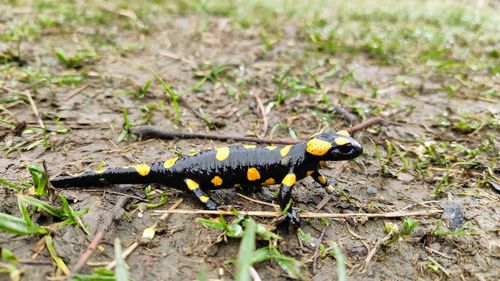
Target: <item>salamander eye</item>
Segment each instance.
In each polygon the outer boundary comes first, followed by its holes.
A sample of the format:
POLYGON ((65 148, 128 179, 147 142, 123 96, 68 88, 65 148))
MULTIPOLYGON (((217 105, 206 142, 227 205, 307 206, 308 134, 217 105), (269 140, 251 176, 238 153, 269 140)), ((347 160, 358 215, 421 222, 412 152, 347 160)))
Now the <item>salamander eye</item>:
POLYGON ((344 144, 346 145, 339 146, 338 149, 340 152, 346 154, 351 152, 352 150, 352 145, 350 144, 344 144))

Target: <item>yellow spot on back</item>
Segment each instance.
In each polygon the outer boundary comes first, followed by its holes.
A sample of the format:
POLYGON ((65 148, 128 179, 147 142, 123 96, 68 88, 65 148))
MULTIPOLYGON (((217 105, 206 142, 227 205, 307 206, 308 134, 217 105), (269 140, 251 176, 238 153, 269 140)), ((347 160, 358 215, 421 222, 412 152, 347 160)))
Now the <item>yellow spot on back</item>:
POLYGON ((273 178, 269 178, 261 184, 266 185, 271 185, 275 184, 275 180, 273 178))
POLYGON ((329 193, 333 193, 334 189, 335 188, 331 185, 330 184, 327 188, 327 190, 329 193))
POLYGON ((326 184, 327 180, 324 176, 321 175, 318 177, 318 181, 321 182, 319 183, 323 185, 326 184))
POLYGON ((266 149, 271 151, 276 149, 278 147, 276 146, 266 146, 266 149))
POLYGON ((287 186, 292 186, 296 181, 296 175, 292 173, 293 174, 288 174, 283 178, 282 183, 283 184, 287 186))
POLYGON ((317 156, 321 156, 325 155, 332 146, 332 144, 326 141, 318 139, 312 139, 307 142, 306 149, 306 151, 310 154, 317 156))
POLYGON ((247 170, 247 179, 250 181, 255 181, 259 179, 260 179, 260 174, 258 170, 256 168, 252 167, 247 170))
POLYGON ((138 164, 136 165, 131 166, 131 167, 135 168, 136 172, 142 176, 147 176, 149 174, 150 170, 150 166, 146 164, 138 164))
POLYGON ((186 179, 185 181, 187 186, 189 190, 194 190, 198 188, 199 188, 199 184, 196 182, 190 179, 186 179))
POLYGON ((243 145, 244 148, 248 149, 252 149, 256 148, 256 145, 243 145))
POLYGON ((306 175, 307 173, 307 176, 311 176, 311 175, 314 171, 315 170, 311 170, 307 171, 306 175))
POLYGON ((335 139, 335 143, 338 145, 344 145, 348 143, 350 143, 350 141, 342 137, 339 137, 335 139))
POLYGON ((217 153, 216 154, 216 159, 220 161, 222 161, 228 158, 230 151, 231 150, 227 147, 224 147, 216 149, 217 153))
POLYGON ((209 196, 203 195, 199 197, 199 200, 204 203, 205 203, 211 199, 208 197, 209 196))
POLYGON ((280 150, 280 153, 281 157, 285 157, 289 152, 292 146, 290 145, 288 145, 284 147, 280 150))
POLYGON ((218 186, 222 185, 223 180, 219 176, 215 176, 211 181, 212 182, 214 186, 218 186))
POLYGON ((322 167, 326 165, 326 161, 319 161, 319 165, 322 167))
POLYGON ((168 169, 172 167, 179 158, 180 157, 174 157, 176 158, 171 158, 165 161, 164 164, 164 168, 168 169))
POLYGON ((349 137, 350 136, 348 132, 344 130, 341 130, 337 132, 337 134, 347 137, 349 137))

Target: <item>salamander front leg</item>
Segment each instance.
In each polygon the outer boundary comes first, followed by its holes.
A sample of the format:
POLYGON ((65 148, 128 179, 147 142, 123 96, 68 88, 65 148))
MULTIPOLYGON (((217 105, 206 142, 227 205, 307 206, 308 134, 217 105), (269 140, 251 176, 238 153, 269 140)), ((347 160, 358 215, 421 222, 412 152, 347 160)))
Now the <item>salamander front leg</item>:
POLYGON ((293 206, 291 199, 292 192, 292 188, 296 181, 296 175, 291 171, 283 178, 279 193, 279 199, 280 207, 282 211, 286 210, 286 216, 287 220, 293 224, 297 224, 301 221, 297 215, 297 211, 292 208, 293 206))
POLYGON ((326 192, 333 195, 338 196, 339 194, 335 189, 335 187, 337 183, 335 179, 329 180, 318 170, 315 170, 311 175, 312 178, 324 188, 325 188, 326 192))
POLYGON ((189 190, 191 190, 201 202, 205 205, 206 209, 213 210, 215 210, 219 208, 219 204, 218 204, 209 197, 208 194, 203 191, 200 187, 198 183, 193 180, 189 179, 185 179, 184 181, 189 190))

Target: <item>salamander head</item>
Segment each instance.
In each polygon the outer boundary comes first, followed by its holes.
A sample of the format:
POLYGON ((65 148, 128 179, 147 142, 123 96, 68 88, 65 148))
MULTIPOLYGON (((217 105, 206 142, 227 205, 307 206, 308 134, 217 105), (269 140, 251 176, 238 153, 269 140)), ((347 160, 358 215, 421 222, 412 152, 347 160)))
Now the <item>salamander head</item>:
POLYGON ((314 135, 310 137, 306 144, 306 150, 308 154, 318 157, 323 160, 337 161, 338 160, 348 160, 353 159, 362 154, 363 150, 361 144, 357 141, 349 136, 349 134, 345 131, 340 131, 336 133, 329 133, 327 132, 314 135))

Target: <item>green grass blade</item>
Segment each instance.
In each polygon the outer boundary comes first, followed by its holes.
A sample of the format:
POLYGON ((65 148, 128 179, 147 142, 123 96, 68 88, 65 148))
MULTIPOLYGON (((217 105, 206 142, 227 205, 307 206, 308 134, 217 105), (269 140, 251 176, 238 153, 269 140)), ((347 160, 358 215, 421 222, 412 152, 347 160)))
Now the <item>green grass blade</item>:
POLYGON ((45 238, 45 243, 48 251, 52 258, 56 264, 56 265, 66 276, 70 276, 71 273, 66 265, 62 259, 57 254, 56 250, 55 250, 52 237, 50 235, 46 235, 45 238))
POLYGON ((18 218, 4 213, 0 213, 0 231, 18 235, 26 235, 47 234, 48 230, 36 224, 31 225, 33 226, 28 225, 24 219, 18 218))
POLYGON ((65 216, 59 209, 47 202, 37 199, 33 197, 26 196, 22 194, 17 194, 18 199, 31 205, 35 207, 37 207, 43 210, 53 217, 64 218, 65 216))
POLYGON ((335 257, 337 264, 337 269, 338 281, 345 281, 347 277, 345 259, 341 251, 336 242, 332 241, 332 246, 334 251, 335 257))
POLYGON ((5 180, 2 178, 0 178, 0 184, 3 185, 7 186, 7 187, 12 189, 16 191, 22 191, 23 189, 23 188, 6 180, 5 180))
POLYGON ((256 223, 251 219, 248 222, 244 235, 240 244, 240 246, 237 261, 237 267, 235 281, 251 281, 250 274, 250 270, 252 257, 255 249, 256 223))
POLYGON ((128 268, 122 255, 122 249, 119 238, 115 238, 114 245, 114 246, 116 265, 115 271, 116 281, 126 281, 130 280, 128 269, 128 268))

